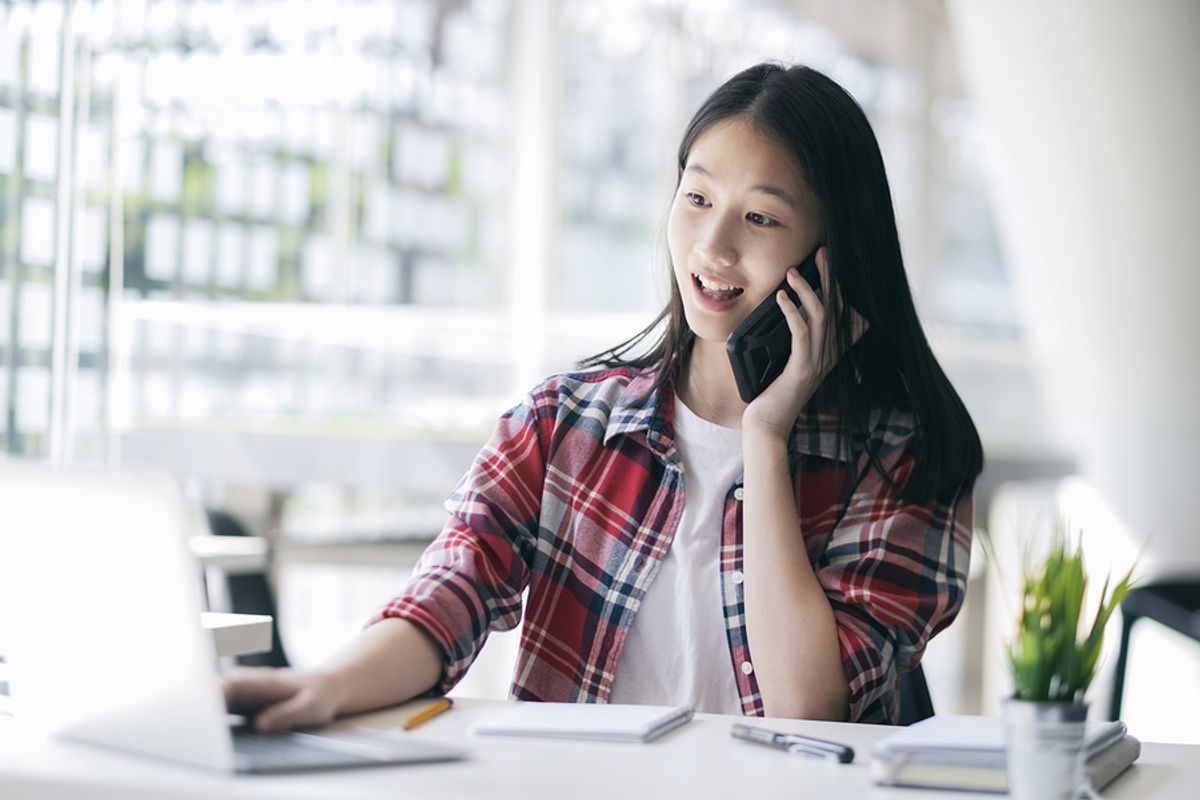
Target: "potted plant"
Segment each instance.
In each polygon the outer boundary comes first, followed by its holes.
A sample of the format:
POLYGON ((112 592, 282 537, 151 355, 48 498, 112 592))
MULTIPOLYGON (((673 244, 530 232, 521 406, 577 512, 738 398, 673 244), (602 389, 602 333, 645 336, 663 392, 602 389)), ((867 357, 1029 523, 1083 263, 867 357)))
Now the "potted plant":
POLYGON ((1016 634, 1006 651, 1014 686, 1013 697, 1005 703, 1009 792, 1015 799, 1074 800, 1082 780, 1082 749, 1087 708, 1085 695, 1094 675, 1107 621, 1131 588, 1132 568, 1110 593, 1107 577, 1091 625, 1085 625, 1083 609, 1088 579, 1083 562, 1082 535, 1072 549, 1061 526, 1055 531, 1049 550, 1040 563, 1024 571, 1016 634))

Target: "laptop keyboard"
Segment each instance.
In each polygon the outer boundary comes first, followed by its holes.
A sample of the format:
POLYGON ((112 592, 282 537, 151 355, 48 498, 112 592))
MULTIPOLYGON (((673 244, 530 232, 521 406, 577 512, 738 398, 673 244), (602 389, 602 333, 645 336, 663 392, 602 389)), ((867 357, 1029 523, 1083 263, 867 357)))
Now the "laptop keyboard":
POLYGON ((262 734, 246 728, 238 728, 232 731, 237 771, 249 773, 266 772, 281 772, 389 762, 391 754, 388 750, 370 745, 297 732, 262 734))

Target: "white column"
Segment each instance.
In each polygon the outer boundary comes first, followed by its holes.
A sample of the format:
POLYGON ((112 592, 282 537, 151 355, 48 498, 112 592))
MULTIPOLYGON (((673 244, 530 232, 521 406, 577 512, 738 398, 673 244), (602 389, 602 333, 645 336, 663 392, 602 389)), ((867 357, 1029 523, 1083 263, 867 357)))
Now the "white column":
POLYGON ((1184 0, 1131 3, 1124 0, 1021 0, 1001 2, 950 1, 949 8, 959 54, 988 136, 992 184, 1002 239, 1057 444, 1076 454, 1084 476, 1105 496, 1128 529, 1149 543, 1143 563, 1150 573, 1200 571, 1200 551, 1194 531, 1200 512, 1200 493, 1194 483, 1200 436, 1200 103, 1200 4, 1184 0))

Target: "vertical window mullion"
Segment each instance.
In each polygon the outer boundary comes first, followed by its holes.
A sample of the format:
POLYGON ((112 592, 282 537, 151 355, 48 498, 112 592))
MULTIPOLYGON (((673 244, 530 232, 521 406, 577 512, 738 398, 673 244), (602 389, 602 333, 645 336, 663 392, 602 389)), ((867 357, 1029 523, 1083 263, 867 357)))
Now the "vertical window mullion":
POLYGON ((514 115, 510 143, 514 178, 510 198, 512 233, 507 301, 514 344, 512 393, 520 395, 542 377, 546 364, 547 300, 554 239, 557 225, 555 176, 558 157, 561 57, 558 2, 541 3, 514 3, 510 51, 514 115))
POLYGON ((73 330, 70 317, 73 278, 70 239, 74 191, 73 180, 73 165, 75 118, 75 85, 76 3, 69 0, 64 3, 60 41, 59 84, 58 156, 56 193, 51 354, 51 380, 48 453, 51 463, 64 463, 70 460, 69 400, 68 393, 78 366, 68 362, 69 343, 73 330))

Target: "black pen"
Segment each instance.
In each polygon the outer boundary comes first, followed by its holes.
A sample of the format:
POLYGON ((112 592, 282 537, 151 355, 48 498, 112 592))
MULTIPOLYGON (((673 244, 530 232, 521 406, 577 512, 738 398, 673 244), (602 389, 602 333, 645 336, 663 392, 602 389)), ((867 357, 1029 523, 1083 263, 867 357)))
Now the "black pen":
POLYGON ((773 747, 794 754, 834 761, 841 763, 853 762, 854 750, 848 746, 834 742, 793 734, 781 733, 742 724, 734 724, 731 730, 731 735, 737 738, 773 747))

